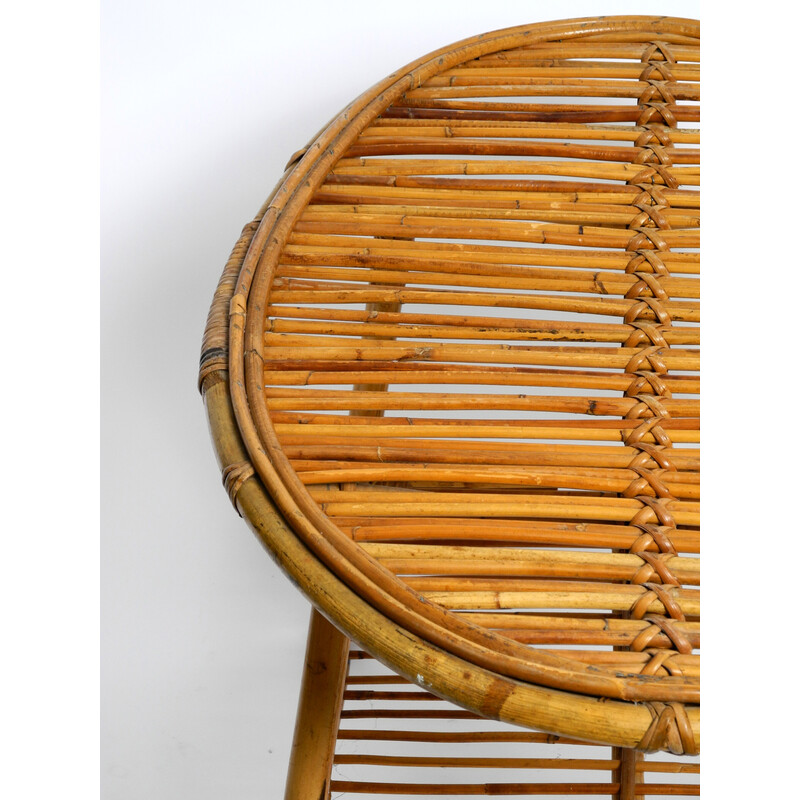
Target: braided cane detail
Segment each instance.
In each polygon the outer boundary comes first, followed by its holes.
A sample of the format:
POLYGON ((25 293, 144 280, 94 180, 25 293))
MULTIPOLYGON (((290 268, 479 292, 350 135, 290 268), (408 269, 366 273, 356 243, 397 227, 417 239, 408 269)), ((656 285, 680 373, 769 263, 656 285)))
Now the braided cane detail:
POLYGON ((672 702, 667 704, 661 703, 644 703, 652 717, 652 721, 637 748, 645 752, 655 752, 661 750, 667 750, 676 755, 697 755, 699 751, 685 707, 680 703, 672 702))
POLYGON ((674 622, 665 617, 657 615, 648 615, 643 619, 649 623, 648 627, 643 629, 635 638, 630 647, 631 651, 638 652, 646 650, 655 637, 663 634, 667 636, 671 642, 674 649, 683 654, 691 654, 692 646, 688 639, 677 627, 674 622))
POLYGON ((222 472, 222 478, 225 489, 234 507, 241 516, 237 504, 237 495, 243 484, 251 477, 255 474, 252 464, 248 461, 243 461, 227 466, 222 472))
MULTIPOLYGON (((634 301, 623 320, 632 329, 624 346, 635 350, 624 370, 631 380, 624 394, 636 400, 625 417, 640 424, 623 433, 623 444, 636 451, 627 468, 636 475, 619 496, 637 499, 641 505, 628 524, 642 531, 628 550, 642 560, 629 582, 644 589, 631 606, 627 618, 645 620, 650 623, 637 634, 629 649, 647 657, 639 671, 643 675, 682 675, 680 657, 692 653, 692 643, 676 624, 685 620, 678 593, 680 583, 668 565, 677 553, 671 537, 677 526, 669 508, 674 499, 663 477, 677 470, 670 457, 672 442, 662 423, 671 416, 663 401, 672 397, 666 379, 668 369, 664 357, 670 346, 663 333, 673 323, 667 308, 670 297, 661 280, 670 274, 662 256, 671 249, 662 232, 670 229, 665 188, 676 189, 680 184, 672 173, 670 128, 675 128, 674 97, 666 82, 674 82, 674 58, 666 43, 652 42, 642 55, 643 67, 639 80, 646 85, 639 99, 640 114, 637 124, 644 129, 634 143, 638 150, 634 161, 644 168, 627 182, 640 190, 631 204, 636 213, 627 227, 632 232, 627 248, 629 256, 626 273, 636 278, 624 297, 634 301), (652 613, 657 602, 664 608, 662 613, 652 613)), ((662 704, 648 704, 653 720, 637 749, 648 751, 667 749, 675 754, 696 752, 694 736, 684 707, 680 703, 662 704)))

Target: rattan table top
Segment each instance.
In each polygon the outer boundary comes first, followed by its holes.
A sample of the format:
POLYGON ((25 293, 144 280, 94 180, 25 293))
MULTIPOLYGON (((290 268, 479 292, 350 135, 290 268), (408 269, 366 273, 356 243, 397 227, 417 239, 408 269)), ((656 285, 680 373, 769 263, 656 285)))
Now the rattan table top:
POLYGON ((422 58, 363 93, 289 161, 285 175, 235 246, 214 299, 203 345, 200 380, 227 489, 235 505, 296 584, 325 615, 369 652, 412 681, 481 715, 568 736, 626 747, 692 754, 699 747, 699 25, 690 19, 611 17, 523 26, 473 37, 422 58))

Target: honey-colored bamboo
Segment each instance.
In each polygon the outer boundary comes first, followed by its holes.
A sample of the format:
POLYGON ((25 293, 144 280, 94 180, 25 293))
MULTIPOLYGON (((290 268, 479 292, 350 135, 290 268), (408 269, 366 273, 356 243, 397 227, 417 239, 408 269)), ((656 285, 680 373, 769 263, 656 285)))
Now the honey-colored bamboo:
MULTIPOLYGON (((494 543, 593 548, 631 548, 641 537, 641 531, 630 526, 594 524, 561 520, 557 524, 529 519, 493 520, 490 527, 481 519, 459 517, 443 518, 408 517, 395 519, 379 517, 342 517, 337 518, 338 525, 356 540, 365 542, 414 541, 443 541, 468 543, 476 541, 494 543)), ((679 552, 699 553, 699 534, 696 530, 680 529, 670 538, 679 552)), ((645 550, 657 550, 652 541, 642 544, 645 550)))
POLYGON ((582 744, 584 743, 549 734, 539 733, 518 730, 465 732, 439 731, 352 729, 340 729, 339 738, 343 740, 424 742, 471 743, 479 742, 528 743, 543 743, 582 744))
MULTIPOLYGON (((594 348, 579 346, 569 347, 542 345, 472 345, 469 349, 456 345, 424 344, 388 341, 370 341, 361 345, 346 338, 302 336, 265 333, 264 340, 269 349, 270 361, 279 361, 308 348, 316 360, 332 359, 337 361, 370 360, 388 361, 413 359, 420 361, 435 360, 460 363, 492 362, 500 364, 527 364, 545 366, 566 366, 608 368, 624 368, 639 352, 632 348, 594 348)), ((699 362, 699 352, 689 349, 665 348, 654 351, 667 369, 682 370, 697 370, 699 362)))
POLYGON ((341 755, 335 756, 335 764, 354 764, 385 765, 398 767, 403 766, 478 768, 548 769, 611 770, 616 762, 610 760, 590 759, 542 759, 520 758, 496 758, 442 757, 434 758, 421 756, 411 757, 375 755, 341 755))
MULTIPOLYGON (((455 270, 440 271, 431 269, 411 273, 388 269, 379 264, 378 269, 354 268, 338 268, 328 265, 317 267, 299 266, 281 266, 276 272, 277 278, 292 279, 306 279, 330 281, 359 281, 381 284, 405 284, 412 282, 420 284, 453 286, 456 282, 462 286, 511 289, 556 291, 623 296, 635 285, 637 279, 627 279, 612 275, 549 274, 543 270, 537 274, 531 269, 525 274, 490 274, 494 271, 482 271, 477 274, 469 274, 467 266, 457 280, 448 275, 455 270)), ((671 291, 672 296, 683 298, 696 296, 699 290, 696 280, 664 279, 662 289, 671 291)))
POLYGON ((337 731, 342 708, 344 680, 346 675, 349 640, 314 609, 312 609, 305 660, 303 679, 285 795, 286 800, 303 797, 324 797, 330 794, 330 779, 337 731))
MULTIPOLYGON (((418 460, 425 458, 428 462, 455 463, 484 454, 483 463, 487 465, 518 464, 545 465, 583 465, 602 468, 627 467, 637 454, 637 449, 597 445, 549 444, 494 441, 485 443, 468 441, 400 438, 392 438, 377 436, 355 437, 344 431, 337 431, 338 435, 315 437, 313 441, 304 436, 284 436, 287 455, 298 458, 326 458, 329 454, 344 458, 354 454, 371 461, 418 460)), ((698 450, 686 448, 665 448, 658 451, 658 457, 665 464, 684 470, 698 470, 698 450)))
MULTIPOLYGON (((639 176, 648 170, 639 164, 616 164, 593 161, 550 161, 451 159, 403 159, 353 157, 340 159, 336 166, 334 175, 421 175, 432 174, 443 175, 545 175, 607 180, 638 182, 639 176)), ((699 167, 675 167, 669 171, 677 186, 699 186, 699 167)), ((296 229, 301 232, 313 230, 302 224, 297 224, 296 229)), ((570 241, 558 241, 554 243, 566 244, 570 241)), ((421 223, 417 230, 425 228, 421 223)), ((607 242, 605 246, 615 246, 607 242)))
MULTIPOLYGON (((329 267, 357 267, 361 269, 396 271, 410 271, 412 277, 428 278, 431 273, 454 274, 459 277, 450 284, 456 286, 467 286, 471 283, 462 283, 459 279, 466 276, 507 278, 512 280, 503 284, 509 288, 525 288, 524 284, 516 286, 513 280, 527 279, 532 284, 527 288, 552 289, 562 288, 572 291, 596 291, 606 284, 617 285, 623 294, 631 289, 641 278, 637 276, 608 272, 534 268, 511 265, 491 265, 479 262, 470 262, 463 258, 456 263, 431 258, 412 260, 407 257, 393 259, 389 256, 359 254, 354 256, 329 252, 324 254, 284 254, 280 270, 285 271, 285 277, 319 277, 312 269, 318 265, 329 267), (590 287, 584 287, 584 283, 589 283, 590 287)), ((690 297, 695 296, 699 285, 697 280, 666 277, 661 278, 661 288, 666 292, 690 297), (695 294, 688 294, 689 289, 694 290, 695 294)), ((392 213, 400 213, 411 208, 407 206, 387 207, 392 213)), ((329 270, 330 277, 337 277, 337 271, 329 270)), ((464 214, 464 209, 453 209, 455 213, 464 214)), ((634 218, 626 214, 628 222, 634 218)), ((370 275, 366 270, 360 274, 370 275)), ((356 274, 351 271, 344 275, 356 274)))
MULTIPOLYGON (((496 84, 482 81, 478 77, 453 83, 449 82, 444 85, 428 86, 407 92, 404 99, 407 104, 420 100, 431 99, 439 100, 452 98, 544 96, 569 97, 637 98, 649 87, 636 81, 617 81, 592 78, 586 80, 555 78, 517 78, 505 83, 496 84)), ((690 84, 665 82, 672 97, 677 100, 688 100, 695 101, 699 99, 699 88, 690 84)))
MULTIPOLYGON (((553 249, 467 242, 439 242, 386 239, 365 242, 364 238, 293 232, 284 251, 285 254, 305 252, 323 255, 333 253, 368 255, 411 256, 473 262, 528 264, 532 266, 581 266, 625 270, 632 259, 629 254, 608 250, 553 249)), ((698 253, 659 251, 658 258, 668 269, 680 272, 699 272, 699 258, 698 253)), ((488 188, 497 184, 489 180, 478 182, 481 187, 488 188)), ((522 188, 523 183, 506 181, 509 188, 522 188)), ((632 200, 642 191, 638 189, 632 200)))
MULTIPOLYGON (((640 108, 626 104, 600 105, 592 104, 588 107, 582 104, 482 103, 471 101, 447 100, 405 99, 384 112, 385 117, 428 118, 454 118, 464 119, 542 122, 556 119, 573 123, 586 122, 590 123, 613 122, 639 122, 642 116, 640 108)), ((673 123, 697 123, 699 119, 699 106, 693 107, 685 105, 664 103, 657 117, 663 120, 665 116, 673 123)))
MULTIPOLYGON (((543 469, 523 470, 516 468, 480 468, 469 465, 436 468, 429 464, 416 464, 352 466, 326 462, 321 468, 297 467, 305 486, 330 484, 335 482, 368 483, 401 482, 413 488, 440 487, 444 489, 455 484, 476 484, 482 486, 496 485, 506 490, 515 487, 581 489, 591 491, 624 492, 638 474, 631 471, 621 471, 610 476, 597 470, 592 474, 567 470, 556 471, 543 469)), ((658 476, 658 484, 641 489, 641 495, 668 496, 680 499, 699 499, 699 479, 683 474, 671 481, 669 477, 658 476)))
MULTIPOLYGON (((359 335, 392 338, 402 337, 423 338, 500 340, 511 341, 582 341, 623 343, 630 337, 630 330, 624 326, 611 323, 563 324, 527 322, 500 319, 494 323, 487 323, 486 318, 449 315, 430 315, 375 313, 365 312, 360 323, 361 312, 336 309, 304 309, 300 307, 271 306, 273 316, 267 328, 268 333, 305 333, 342 336, 359 335), (441 320, 454 320, 452 325, 442 324, 441 320), (394 319, 403 324, 391 324, 394 319), (318 321, 309 320, 304 317, 311 317, 318 321)), ((666 343, 673 345, 699 345, 699 328, 671 328, 660 331, 666 343)))
MULTIPOLYGON (((356 158, 366 156, 407 155, 423 153, 433 155, 490 155, 562 157, 630 163, 646 152, 640 148, 588 145, 563 145, 533 142, 488 142, 482 139, 454 138, 427 140, 423 138, 373 141, 371 137, 360 137, 359 142, 348 150, 346 158, 356 158)), ((672 163, 695 164, 699 161, 699 149, 667 147, 663 151, 672 163)), ((481 92, 491 93, 497 91, 498 87, 482 87, 481 92)))
MULTIPOLYGON (((554 79, 571 77, 639 79, 642 71, 640 64, 624 61, 611 62, 605 61, 580 60, 572 58, 562 60, 544 59, 541 56, 537 59, 529 58, 523 65, 511 66, 481 66, 491 62, 491 59, 482 59, 471 62, 461 68, 453 68, 428 80, 427 87, 437 86, 458 85, 459 80, 482 79, 492 78, 497 82, 508 82, 508 78, 520 76, 534 78, 554 79)), ((663 63, 652 71, 660 80, 668 80, 671 74, 678 81, 699 81, 700 73, 699 67, 689 64, 671 64, 663 63)), ((515 57, 519 59, 523 54, 506 54, 505 62, 510 63, 515 57)))
MULTIPOLYGON (((531 49, 517 48, 509 49, 500 54, 487 54, 467 63, 473 63, 480 66, 499 63, 503 66, 516 62, 527 63, 532 61, 569 58, 588 59, 592 58, 611 59, 631 59, 639 63, 648 50, 648 44, 633 40, 630 44, 621 39, 612 44, 608 36, 599 42, 596 37, 588 36, 579 41, 544 43, 531 49)), ((685 39, 679 40, 683 43, 670 46, 670 51, 679 62, 687 62, 691 64, 700 62, 700 51, 698 42, 685 39)), ((675 36, 659 31, 659 40, 667 42, 679 41, 675 36)))
MULTIPOLYGON (((396 794, 417 795, 555 795, 571 794, 612 796, 619 791, 620 783, 514 783, 492 784, 429 784, 420 783, 408 784, 344 781, 337 780, 331 782, 331 791, 366 793, 373 795, 392 795, 396 794)), ((652 795, 671 795, 680 794, 692 796, 699 796, 699 787, 693 785, 677 787, 671 784, 649 783, 645 785, 637 784, 634 788, 636 793, 644 791, 652 795)))
MULTIPOLYGON (((555 139, 570 138, 576 135, 582 140, 613 141, 635 141, 647 128, 637 126, 583 125, 564 123, 526 123, 477 121, 458 119, 445 120, 403 119, 385 119, 379 118, 361 134, 360 140, 388 137, 396 138, 439 137, 455 138, 466 137, 482 137, 540 139, 555 139)), ((671 132, 670 140, 677 144, 699 144, 699 131, 695 129, 682 129, 671 132)), ((541 71, 549 71, 558 67, 542 67, 541 71)), ((503 68, 494 68, 490 72, 502 72, 503 68)), ((615 187, 609 187, 609 191, 614 191, 615 187)), ((638 65, 631 65, 636 70, 638 65)))
MULTIPOLYGON (((410 757, 382 755, 350 755, 343 754, 335 756, 335 763, 345 765, 363 764, 401 767, 410 766, 477 768, 547 769, 608 770, 616 768, 620 762, 609 759, 545 758, 437 757, 414 756, 410 757)), ((641 770, 649 772, 695 774, 700 770, 695 764, 679 764, 667 762, 648 762, 641 770)))
MULTIPOLYGON (((481 180, 456 177, 410 177, 394 176, 382 177, 330 175, 313 197, 312 202, 340 203, 345 202, 352 204, 369 200, 374 203, 400 202, 412 199, 426 201, 427 207, 446 206, 477 205, 477 201, 483 200, 486 208, 537 208, 549 203, 579 203, 585 206, 601 205, 628 206, 642 196, 642 187, 598 182, 538 180, 535 185, 519 179, 486 178, 481 180)), ((664 207, 665 219, 675 209, 699 211, 700 206, 700 192, 696 190, 651 186, 647 189, 664 207)), ((442 131, 442 135, 460 121, 451 120, 442 128, 433 128, 434 132, 442 131)), ((313 241, 315 234, 298 235, 291 241, 313 241)), ((614 262, 614 254, 606 252, 598 255, 614 262)), ((501 133, 508 129, 486 129, 489 135, 501 133)), ((297 245, 288 245, 284 252, 292 252, 297 245)), ((438 120, 421 121, 438 123, 438 120)))
MULTIPOLYGON (((630 385, 629 378, 616 374, 596 371, 543 369, 528 367, 494 367, 444 364, 418 362, 410 363, 388 362, 347 362, 315 361, 294 359, 283 361, 275 367, 267 365, 264 370, 265 381, 272 385, 313 385, 369 383, 438 384, 528 386, 540 386, 585 389, 626 390, 630 385)), ((699 393, 699 379, 693 375, 666 376, 660 380, 669 391, 695 394, 699 393)))
MULTIPOLYGON (((443 436, 474 439, 478 438, 543 439, 612 442, 625 440, 627 433, 635 431, 639 427, 636 421, 560 421, 555 425, 540 420, 490 421, 469 419, 463 420, 427 420, 386 418, 380 425, 366 420, 351 421, 347 418, 333 418, 332 414, 304 415, 275 412, 275 430, 277 434, 312 437, 341 435, 342 429, 346 429, 348 436, 369 436, 372 432, 385 437, 407 436, 413 426, 413 433, 421 437, 443 436)), ((669 428, 671 440, 676 443, 696 443, 700 440, 695 421, 691 419, 684 421, 678 419, 663 423, 663 429, 669 428)), ((656 434, 648 432, 641 434, 641 440, 648 444, 658 444, 659 440, 656 434)))
MULTIPOLYGON (((633 398, 608 399, 600 396, 590 397, 484 394, 465 395, 461 393, 432 393, 416 394, 408 392, 393 392, 389 394, 373 391, 302 390, 296 391, 277 388, 267 388, 264 393, 270 407, 279 410, 370 408, 420 410, 466 409, 497 410, 558 411, 596 416, 625 415, 640 404, 633 398)), ((695 417, 699 411, 699 400, 669 398, 662 401, 663 406, 671 415, 695 417)))
MULTIPOLYGON (((294 304, 306 302, 331 303, 380 303, 399 302, 405 304, 426 304, 531 309, 605 315, 624 317, 639 305, 636 301, 605 298, 591 299, 557 297, 486 292, 459 292, 452 290, 407 289, 390 287, 382 288, 363 288, 332 282, 301 281, 294 279, 279 279, 271 296, 271 302, 294 304)), ((699 304, 685 301, 672 301, 663 304, 664 311, 675 321, 699 322, 699 304)), ((646 319, 655 319, 655 313, 648 310, 640 315, 646 319)))

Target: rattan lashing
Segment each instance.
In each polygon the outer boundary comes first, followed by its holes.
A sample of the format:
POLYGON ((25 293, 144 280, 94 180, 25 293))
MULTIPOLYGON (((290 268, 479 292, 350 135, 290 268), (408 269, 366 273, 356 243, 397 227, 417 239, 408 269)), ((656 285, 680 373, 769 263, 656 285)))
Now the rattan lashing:
MULTIPOLYGON (((562 737, 614 746, 613 781, 579 793, 643 796, 641 751, 694 755, 699 749, 699 575, 698 326, 699 163, 698 134, 699 26, 688 19, 618 17, 539 24, 485 34, 424 57, 359 97, 288 163, 286 174, 234 248, 211 307, 199 374, 227 489, 238 509, 306 595, 349 638, 409 681, 474 713, 562 737)), ((346 692, 346 639, 333 630, 324 632, 342 696, 331 705, 333 741, 346 692)), ((387 786, 334 780, 335 791, 385 793, 387 786)), ((334 745, 315 743, 329 777, 334 745)), ((648 784, 647 792, 675 793, 675 787, 648 784)))

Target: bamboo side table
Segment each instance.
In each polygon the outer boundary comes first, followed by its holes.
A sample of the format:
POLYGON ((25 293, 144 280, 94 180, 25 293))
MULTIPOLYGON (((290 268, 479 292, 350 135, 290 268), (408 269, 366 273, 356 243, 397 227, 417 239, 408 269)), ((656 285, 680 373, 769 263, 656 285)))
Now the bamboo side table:
POLYGON ((313 606, 304 678, 286 797, 302 799, 346 795, 586 795, 620 798, 698 795, 699 678, 699 24, 693 20, 636 16, 573 20, 518 27, 476 36, 419 59, 362 94, 288 163, 286 173, 234 247, 211 306, 201 357, 200 383, 226 488, 235 507, 313 606), (470 781, 427 778, 450 769, 469 771, 470 781), (511 768, 515 782, 479 776, 511 768))

